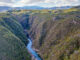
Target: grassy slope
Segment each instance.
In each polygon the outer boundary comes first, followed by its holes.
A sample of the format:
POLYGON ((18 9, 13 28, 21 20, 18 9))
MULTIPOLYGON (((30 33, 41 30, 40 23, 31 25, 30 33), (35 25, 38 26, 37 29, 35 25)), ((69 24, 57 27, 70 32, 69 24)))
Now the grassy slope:
POLYGON ((17 20, 14 20, 16 19, 7 13, 0 13, 0 60, 30 60, 30 55, 29 55, 25 46, 26 43, 28 42, 26 37, 23 33, 23 29, 19 23, 18 24, 17 20))

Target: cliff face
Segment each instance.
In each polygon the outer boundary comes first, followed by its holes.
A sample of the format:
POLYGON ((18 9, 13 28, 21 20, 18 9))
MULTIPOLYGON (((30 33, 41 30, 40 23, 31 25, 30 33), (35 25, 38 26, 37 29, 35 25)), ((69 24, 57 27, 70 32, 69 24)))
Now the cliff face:
POLYGON ((0 60, 31 60, 29 53, 28 53, 25 44, 26 46, 28 42, 26 37, 24 33, 23 34, 23 29, 20 23, 12 16, 8 13, 0 13, 0 60))
POLYGON ((80 11, 75 9, 70 9, 68 10, 57 11, 54 13, 49 12, 45 13, 36 13, 29 15, 29 21, 30 29, 26 31, 30 34, 30 36, 33 40, 33 47, 35 47, 38 51, 38 52, 43 59, 44 60, 77 60, 75 59, 80 60, 80 48, 79 50, 80 46, 80 11))

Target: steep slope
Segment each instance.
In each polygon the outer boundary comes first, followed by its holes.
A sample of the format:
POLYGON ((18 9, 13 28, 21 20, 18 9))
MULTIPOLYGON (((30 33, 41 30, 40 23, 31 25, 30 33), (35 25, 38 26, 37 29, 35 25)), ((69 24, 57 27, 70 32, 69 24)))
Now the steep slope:
POLYGON ((62 10, 22 10, 10 12, 11 14, 12 12, 12 16, 14 16, 21 24, 24 27, 25 33, 28 33, 33 41, 33 46, 35 49, 40 55, 43 59, 44 60, 80 60, 80 56, 79 58, 80 54, 80 9, 74 8, 70 8, 72 9, 62 10))
MULTIPOLYGON (((29 19, 23 19, 22 22, 26 22, 23 24, 27 26, 24 27, 28 26, 25 24, 28 24, 30 28, 30 29, 27 30, 25 27, 25 29, 30 35, 31 39, 32 37, 33 43, 33 47, 37 48, 35 49, 40 55, 43 59, 44 60, 76 60, 74 59, 80 60, 79 55, 80 57, 80 11, 79 9, 71 8, 72 9, 62 10, 57 10, 53 11, 53 10, 51 11, 43 10, 36 12, 28 11, 33 13, 28 14, 29 15, 28 18, 29 19), (44 12, 45 11, 47 12, 44 12)), ((27 17, 26 15, 27 13, 26 13, 21 16, 24 16, 24 18, 27 17)))
POLYGON ((25 44, 26 46, 28 42, 26 37, 24 33, 23 32, 23 28, 22 27, 15 18, 10 15, 11 14, 5 13, 0 13, 0 60, 31 60, 30 57, 29 53, 28 53, 25 44))
POLYGON ((30 30, 30 34, 33 39, 33 45, 36 49, 40 50, 38 51, 41 56, 42 56, 43 60, 73 60, 77 59, 75 60, 80 60, 79 55, 80 57, 80 48, 79 50, 80 46, 80 11, 76 9, 70 9, 72 10, 68 9, 70 10, 63 10, 62 13, 58 12, 60 13, 52 14, 39 14, 41 13, 34 15, 33 16, 32 14, 31 19, 34 20, 30 30))

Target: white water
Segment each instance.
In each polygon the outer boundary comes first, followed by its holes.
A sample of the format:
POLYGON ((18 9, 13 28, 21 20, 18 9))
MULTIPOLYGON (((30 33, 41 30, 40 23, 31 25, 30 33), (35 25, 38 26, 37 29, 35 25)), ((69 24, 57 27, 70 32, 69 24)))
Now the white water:
POLYGON ((27 46, 28 51, 33 55, 31 56, 34 56, 36 60, 42 60, 37 53, 38 52, 35 52, 32 48, 32 40, 29 38, 28 40, 29 42, 27 46))

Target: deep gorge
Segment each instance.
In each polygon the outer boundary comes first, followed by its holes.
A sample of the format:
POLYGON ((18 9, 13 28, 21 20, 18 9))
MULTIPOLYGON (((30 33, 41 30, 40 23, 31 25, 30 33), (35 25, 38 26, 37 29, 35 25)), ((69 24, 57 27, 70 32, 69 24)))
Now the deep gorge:
POLYGON ((80 51, 80 9, 74 8, 75 9, 59 10, 55 11, 51 10, 21 10, 9 11, 5 13, 0 13, 0 42, 1 40, 0 45, 0 49, 1 47, 0 52, 1 52, 0 56, 0 60, 4 59, 5 60, 31 60, 31 55, 26 48, 26 44, 27 46, 29 42, 28 39, 29 36, 32 40, 32 44, 33 42, 32 48, 34 48, 34 49, 40 56, 43 60, 76 60, 74 59, 80 60, 80 53, 79 55, 80 51), (12 56, 11 57, 11 58, 8 57, 12 56), (27 34, 27 38, 26 36, 27 34), (3 58, 4 57, 6 58, 3 58))
POLYGON ((80 18, 76 16, 79 16, 80 13, 78 12, 69 12, 71 13, 60 14, 60 13, 56 15, 47 13, 37 13, 29 15, 28 16, 26 15, 23 16, 27 18, 28 19, 26 19, 20 22, 23 23, 23 26, 26 26, 30 28, 24 30, 30 35, 30 36, 33 41, 33 46, 35 49, 43 59, 44 60, 54 60, 52 59, 57 60, 67 59, 69 60, 73 58, 67 58, 70 57, 71 54, 70 53, 73 52, 72 54, 74 54, 74 51, 78 48, 76 46, 78 40, 78 42, 79 42, 79 38, 80 40, 79 35, 77 36, 76 34, 80 33, 79 32, 79 28, 80 30, 79 26, 80 18), (73 38, 71 38, 71 37, 73 34, 73 38), (66 42, 69 40, 69 43, 66 42), (73 47, 71 50, 70 47, 73 47), (67 53, 67 49, 68 51, 69 53, 67 53), (74 35, 76 35, 76 36, 75 38, 74 35), (59 51, 59 53, 56 52, 59 51), (67 47, 69 48, 64 48, 67 47), (68 55, 63 55, 66 54, 68 55), (77 41, 76 39, 77 39, 78 39, 77 41), (75 48, 74 46, 75 44, 75 48), (29 21, 26 21, 27 20, 29 21))
MULTIPOLYGON (((76 16, 79 16, 80 14, 80 12, 70 12, 68 13, 64 13, 66 14, 61 13, 57 14, 53 15, 55 14, 43 13, 36 13, 28 16, 28 25, 29 29, 25 29, 25 31, 27 31, 33 41, 33 46, 35 49, 43 59, 44 60, 62 60, 66 59, 70 60, 72 59, 72 60, 76 58, 77 57, 73 58, 71 58, 74 53, 75 55, 75 50, 77 49, 78 52, 79 48, 79 47, 77 48, 78 45, 76 45, 80 43, 76 43, 80 41, 79 35, 75 35, 79 33, 80 26, 79 28, 80 22, 80 18, 76 16), (69 43, 67 42, 68 40, 69 42, 69 43), (72 47, 74 48, 69 48, 72 47)), ((24 22, 27 20, 23 20, 24 22)))

